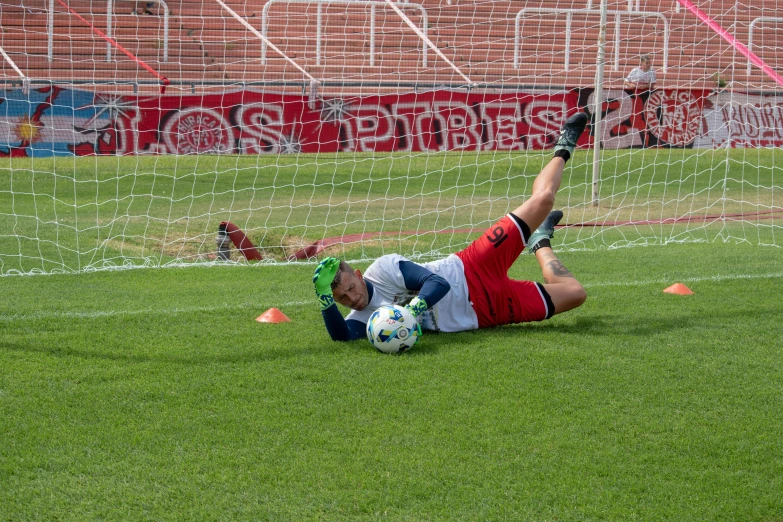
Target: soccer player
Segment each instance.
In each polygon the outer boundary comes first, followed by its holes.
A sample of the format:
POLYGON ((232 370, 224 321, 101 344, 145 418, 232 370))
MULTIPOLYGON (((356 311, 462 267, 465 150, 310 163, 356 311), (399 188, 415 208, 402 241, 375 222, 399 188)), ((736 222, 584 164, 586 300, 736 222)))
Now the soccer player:
POLYGON ((505 324, 544 320, 580 306, 586 299, 585 289, 553 253, 550 243, 555 227, 564 214, 560 211, 552 211, 566 162, 570 159, 587 122, 587 114, 577 113, 565 121, 554 150, 554 156, 534 180, 531 196, 523 204, 501 219, 465 249, 440 260, 419 264, 396 254, 384 255, 371 264, 364 273, 333 257, 322 260, 315 271, 313 280, 327 330, 333 340, 346 341, 365 337, 366 325, 372 313, 380 306, 394 304, 407 307, 425 330, 452 332, 491 327, 505 324), (526 246, 534 253, 541 268, 545 284, 510 279, 506 273, 526 246), (344 319, 335 303, 348 307, 351 311, 344 319))

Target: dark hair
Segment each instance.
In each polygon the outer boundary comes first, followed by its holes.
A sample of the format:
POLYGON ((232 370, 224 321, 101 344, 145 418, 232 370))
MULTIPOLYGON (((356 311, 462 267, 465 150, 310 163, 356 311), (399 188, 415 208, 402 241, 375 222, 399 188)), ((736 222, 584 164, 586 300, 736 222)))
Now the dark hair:
POLYGON ((335 275, 331 285, 332 290, 333 290, 340 285, 343 272, 351 272, 352 270, 351 268, 345 261, 341 260, 339 268, 335 275))

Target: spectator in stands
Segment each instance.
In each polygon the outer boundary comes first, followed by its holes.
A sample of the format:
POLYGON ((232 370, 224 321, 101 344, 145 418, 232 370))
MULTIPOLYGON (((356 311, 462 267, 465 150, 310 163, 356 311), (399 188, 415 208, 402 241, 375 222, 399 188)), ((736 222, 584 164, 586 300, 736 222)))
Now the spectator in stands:
POLYGON ((651 141, 652 137, 647 131, 647 127, 644 116, 646 103, 651 93, 655 89, 657 80, 655 73, 652 69, 652 62, 649 55, 641 55, 640 60, 640 65, 634 68, 625 79, 623 86, 630 99, 632 107, 630 116, 618 125, 610 129, 610 136, 622 136, 632 133, 638 133, 642 148, 654 145, 651 141))
POLYGON ((624 88, 632 90, 637 92, 642 91, 650 91, 654 89, 657 80, 655 73, 652 69, 652 65, 651 58, 647 55, 640 56, 640 63, 639 67, 634 68, 624 80, 624 88))

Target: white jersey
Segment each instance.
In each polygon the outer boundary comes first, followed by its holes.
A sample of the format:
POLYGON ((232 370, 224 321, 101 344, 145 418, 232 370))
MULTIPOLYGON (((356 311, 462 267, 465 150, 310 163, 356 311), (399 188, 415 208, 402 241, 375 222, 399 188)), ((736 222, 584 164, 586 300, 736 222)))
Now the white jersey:
POLYGON ((656 83, 656 77, 655 72, 651 69, 644 71, 641 68, 637 67, 633 69, 625 80, 632 83, 637 84, 641 83, 644 84, 652 84, 656 83))
MULTIPOLYGON (((443 259, 426 263, 419 263, 419 265, 442 277, 450 284, 451 288, 441 300, 418 317, 420 323, 423 329, 435 331, 454 332, 478 329, 478 318, 469 300, 467 282, 464 273, 464 267, 460 258, 453 254, 443 259)), ((410 261, 396 253, 380 257, 368 267, 363 277, 372 283, 374 291, 369 304, 364 310, 359 311, 353 310, 347 315, 346 320, 357 320, 366 324, 374 311, 381 306, 393 304, 403 306, 419 293, 405 288, 404 279, 399 267, 400 261, 410 261)))

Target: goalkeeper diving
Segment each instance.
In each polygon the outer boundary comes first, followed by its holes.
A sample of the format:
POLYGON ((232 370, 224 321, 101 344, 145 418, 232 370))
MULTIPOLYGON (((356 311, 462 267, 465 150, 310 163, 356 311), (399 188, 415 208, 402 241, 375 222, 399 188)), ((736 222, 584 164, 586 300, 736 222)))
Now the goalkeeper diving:
POLYGON ((580 112, 567 119, 554 148, 554 156, 534 180, 531 196, 520 206, 502 218, 465 249, 433 262, 416 263, 396 254, 384 255, 372 263, 364 273, 333 256, 322 260, 315 271, 313 280, 327 330, 334 341, 345 341, 365 338, 366 325, 375 309, 384 305, 399 305, 408 308, 424 330, 453 332, 547 319, 580 306, 587 297, 583 286, 565 267, 552 250, 550 240, 563 213, 553 208, 564 170, 587 123, 587 115, 580 112), (545 283, 509 279, 508 270, 526 247, 533 252, 540 266, 545 283), (350 313, 344 318, 335 303, 351 308, 350 313))

